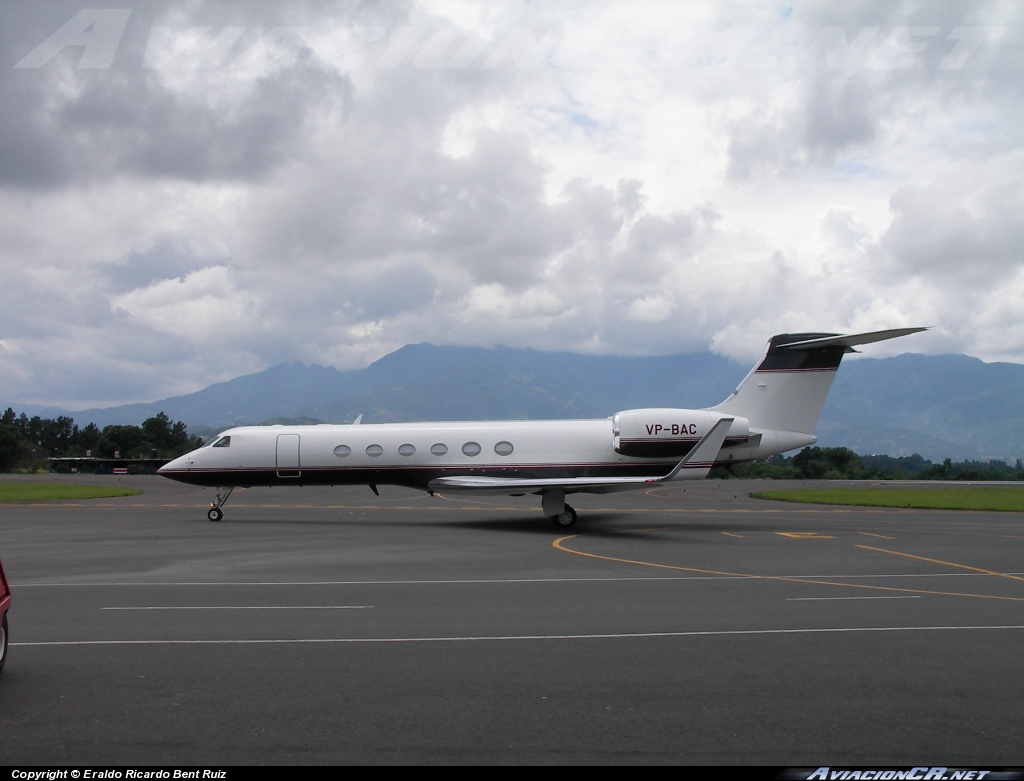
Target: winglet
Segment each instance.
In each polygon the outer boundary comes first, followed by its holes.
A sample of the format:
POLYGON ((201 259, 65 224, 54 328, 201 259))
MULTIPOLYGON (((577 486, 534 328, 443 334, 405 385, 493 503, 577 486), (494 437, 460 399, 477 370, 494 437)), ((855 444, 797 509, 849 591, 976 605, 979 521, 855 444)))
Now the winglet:
POLYGON ((734 420, 731 416, 719 419, 706 435, 683 458, 668 474, 650 482, 665 482, 675 479, 683 469, 687 469, 687 479, 693 479, 706 477, 713 465, 734 420))

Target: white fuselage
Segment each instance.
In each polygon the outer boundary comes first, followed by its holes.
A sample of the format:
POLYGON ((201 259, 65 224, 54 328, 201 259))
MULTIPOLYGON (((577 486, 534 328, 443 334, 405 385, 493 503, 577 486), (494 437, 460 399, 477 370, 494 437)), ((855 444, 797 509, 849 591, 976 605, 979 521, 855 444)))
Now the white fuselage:
MULTIPOLYGON (((654 448, 652 456, 638 457, 617 452, 616 424, 619 417, 593 420, 452 422, 387 424, 240 427, 225 431, 212 443, 168 463, 159 473, 181 481, 210 486, 300 484, 394 484, 426 489, 431 481, 447 475, 532 478, 631 477, 663 474, 674 466, 721 415, 696 410, 637 410, 619 415, 646 414, 651 423, 638 427, 654 448)), ((814 437, 783 432, 749 432, 744 424, 738 436, 730 437, 716 462, 725 464, 747 461, 812 442, 814 437)))

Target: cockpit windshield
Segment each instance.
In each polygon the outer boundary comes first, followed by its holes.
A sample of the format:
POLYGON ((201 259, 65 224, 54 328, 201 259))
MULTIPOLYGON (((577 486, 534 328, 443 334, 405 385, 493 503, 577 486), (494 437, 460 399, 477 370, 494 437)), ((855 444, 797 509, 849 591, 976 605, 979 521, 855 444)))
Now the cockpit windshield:
POLYGON ((230 447, 230 436, 217 436, 202 445, 203 448, 210 447, 230 447))

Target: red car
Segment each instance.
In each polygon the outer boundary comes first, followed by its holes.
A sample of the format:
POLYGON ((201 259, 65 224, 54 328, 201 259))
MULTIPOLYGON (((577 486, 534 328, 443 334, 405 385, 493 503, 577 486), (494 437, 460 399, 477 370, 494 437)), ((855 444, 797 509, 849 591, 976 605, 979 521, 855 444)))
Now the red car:
POLYGON ((0 616, 2 616, 2 623, 0 623, 0 671, 1 673, 6 660, 8 645, 8 627, 7 612, 11 601, 9 588, 1 562, 0 563, 0 616))

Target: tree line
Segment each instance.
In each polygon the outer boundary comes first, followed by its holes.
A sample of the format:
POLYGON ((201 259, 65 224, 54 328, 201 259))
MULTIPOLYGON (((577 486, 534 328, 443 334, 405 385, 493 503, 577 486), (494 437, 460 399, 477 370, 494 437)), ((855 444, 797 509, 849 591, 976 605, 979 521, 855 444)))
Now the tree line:
POLYGON ((859 455, 846 448, 808 447, 789 457, 778 455, 759 461, 735 466, 729 470, 715 469, 711 476, 777 479, 805 479, 888 480, 896 479, 980 481, 1024 480, 1024 465, 1019 458, 1013 467, 1001 460, 953 462, 948 458, 939 463, 934 463, 917 454, 901 457, 882 455, 859 455))
POLYGON ((163 412, 145 420, 141 426, 121 425, 108 425, 101 430, 92 422, 81 428, 70 417, 62 416, 52 419, 35 416, 30 418, 24 413, 17 415, 10 407, 0 417, 0 471, 35 471, 48 468, 47 457, 83 457, 87 455, 105 458, 173 458, 200 446, 203 440, 196 436, 189 436, 185 423, 172 420, 163 412))
MULTIPOLYGON (((93 422, 80 429, 70 417, 63 416, 53 419, 17 415, 9 407, 0 418, 0 472, 47 470, 47 457, 80 457, 88 455, 105 458, 174 458, 202 445, 203 438, 189 435, 185 423, 172 420, 163 412, 145 420, 141 426, 109 425, 100 430, 93 422)), ((775 479, 846 479, 850 480, 897 479, 980 481, 989 480, 1024 480, 1024 466, 1019 458, 1013 467, 999 460, 953 462, 948 458, 940 463, 934 463, 918 455, 895 457, 884 455, 858 455, 850 449, 809 447, 791 456, 776 455, 760 461, 712 470, 712 476, 775 479)))

